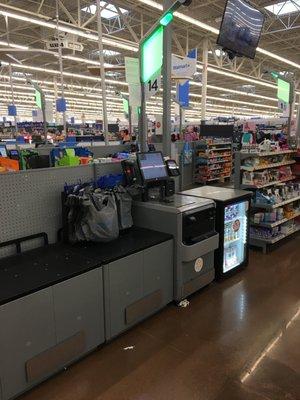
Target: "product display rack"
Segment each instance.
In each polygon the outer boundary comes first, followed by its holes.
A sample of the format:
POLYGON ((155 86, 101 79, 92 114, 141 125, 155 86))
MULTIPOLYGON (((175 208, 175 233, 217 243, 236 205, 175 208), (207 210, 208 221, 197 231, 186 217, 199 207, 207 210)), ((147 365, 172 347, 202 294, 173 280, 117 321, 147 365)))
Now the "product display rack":
POLYGON ((210 182, 223 181, 227 178, 230 178, 233 164, 232 157, 232 142, 227 139, 205 139, 196 143, 195 148, 194 173, 194 183, 198 183, 205 184, 210 182))
POLYGON ((250 224, 250 239, 249 244, 256 247, 261 247, 265 254, 270 246, 294 234, 300 230, 300 224, 296 222, 300 215, 300 185, 295 183, 296 177, 292 171, 291 167, 295 164, 294 156, 295 150, 280 150, 282 151, 260 152, 252 153, 240 152, 236 153, 235 168, 235 187, 241 189, 249 189, 253 191, 254 195, 252 202, 252 210, 250 224), (253 182, 249 181, 253 178, 253 182))

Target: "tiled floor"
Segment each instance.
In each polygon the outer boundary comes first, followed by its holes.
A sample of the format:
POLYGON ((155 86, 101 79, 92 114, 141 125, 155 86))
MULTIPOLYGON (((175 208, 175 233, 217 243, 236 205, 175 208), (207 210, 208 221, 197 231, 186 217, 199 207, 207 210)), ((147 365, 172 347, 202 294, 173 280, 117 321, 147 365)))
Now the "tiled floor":
POLYGON ((298 236, 273 252, 267 255, 257 252, 251 252, 250 265, 248 269, 223 282, 213 284, 190 298, 190 306, 184 309, 171 305, 159 313, 57 376, 48 381, 24 396, 22 400, 300 400, 300 237, 298 236), (128 346, 134 346, 133 350, 123 350, 128 346))

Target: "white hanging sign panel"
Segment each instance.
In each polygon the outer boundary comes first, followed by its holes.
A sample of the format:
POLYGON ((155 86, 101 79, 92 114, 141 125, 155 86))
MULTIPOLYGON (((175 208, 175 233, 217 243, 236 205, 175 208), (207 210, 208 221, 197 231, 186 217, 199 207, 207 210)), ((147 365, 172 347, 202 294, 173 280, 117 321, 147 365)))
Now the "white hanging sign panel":
POLYGON ((140 75, 139 58, 125 57, 125 66, 126 82, 128 83, 129 87, 129 103, 132 108, 141 106, 141 92, 140 75))
POLYGON ((140 84, 140 77, 139 58, 125 57, 125 66, 126 82, 129 84, 140 84))
POLYGON ((146 101, 151 98, 151 97, 156 95, 159 91, 161 87, 161 70, 159 70, 157 74, 158 75, 153 76, 149 81, 144 84, 145 96, 146 101))
POLYGON ((181 78, 189 78, 191 79, 195 74, 197 70, 197 58, 192 58, 188 57, 180 58, 178 56, 172 55, 172 78, 180 79, 181 78))
MULTIPOLYGON (((60 41, 60 47, 63 48, 82 52, 84 48, 82 44, 81 43, 69 41, 68 39, 64 39, 60 41)), ((57 40, 50 40, 52 41, 47 41, 46 44, 47 49, 51 50, 52 49, 57 49, 59 46, 59 41, 57 40)))

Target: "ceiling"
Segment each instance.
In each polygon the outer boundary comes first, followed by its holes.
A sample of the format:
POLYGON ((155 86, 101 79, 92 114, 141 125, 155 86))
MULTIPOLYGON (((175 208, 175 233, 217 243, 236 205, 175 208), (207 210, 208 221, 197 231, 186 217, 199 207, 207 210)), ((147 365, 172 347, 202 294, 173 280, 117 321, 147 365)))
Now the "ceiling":
MULTIPOLYGON (((208 43, 209 53, 208 90, 208 115, 243 114, 269 116, 277 111, 276 86, 269 73, 271 71, 282 72, 294 80, 297 90, 300 91, 300 7, 298 0, 283 1, 282 7, 278 13, 292 2, 297 11, 291 14, 277 15, 264 8, 280 1, 250 0, 251 4, 263 10, 266 18, 258 52, 254 60, 238 59, 232 62, 216 47, 217 31, 220 26, 225 4, 224 0, 194 0, 189 7, 182 7, 177 11, 181 14, 174 19, 172 38, 173 53, 184 56, 188 49, 198 48, 199 75, 195 77, 191 87, 193 111, 189 111, 188 115, 199 119, 201 99, 201 73, 202 51, 204 43, 208 43)), ((0 2, 0 49, 7 49, 7 40, 12 48, 0 53, 2 61, 0 81, 1 104, 11 101, 11 92, 8 61, 12 62, 12 69, 14 88, 14 101, 25 116, 30 116, 33 105, 33 88, 25 82, 23 72, 30 74, 30 78, 38 81, 45 90, 48 99, 53 100, 57 94, 60 95, 61 81, 57 51, 47 49, 46 42, 57 38, 56 0, 12 0, 0 2)), ((88 71, 88 64, 97 65, 99 61, 97 34, 97 16, 81 9, 95 5, 94 0, 59 0, 59 21, 61 30, 71 32, 70 40, 77 41, 83 45, 83 51, 63 50, 63 79, 65 94, 69 104, 70 114, 78 116, 83 112, 92 119, 101 118, 101 82, 88 71)), ((161 9, 162 1, 142 0, 112 0, 108 3, 102 1, 103 9, 102 13, 105 56, 105 63, 113 65, 124 65, 124 56, 136 57, 140 39, 157 20, 162 13, 161 9), (106 15, 114 17, 107 20, 106 15)), ((107 70, 106 75, 108 90, 108 106, 109 118, 121 117, 122 113, 122 100, 115 93, 116 89, 126 94, 128 90, 125 82, 124 71, 107 70)), ((147 110, 151 113, 162 113, 161 96, 151 99, 147 110)), ((0 108, 0 113, 4 113, 3 104, 0 108)))

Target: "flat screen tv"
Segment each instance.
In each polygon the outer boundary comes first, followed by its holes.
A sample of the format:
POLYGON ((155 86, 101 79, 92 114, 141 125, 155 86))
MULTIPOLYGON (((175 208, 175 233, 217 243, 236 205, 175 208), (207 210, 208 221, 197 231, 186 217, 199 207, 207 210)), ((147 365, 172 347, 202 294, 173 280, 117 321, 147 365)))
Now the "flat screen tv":
POLYGON ((252 6, 247 2, 243 0, 227 0, 219 35, 217 42, 229 55, 230 59, 236 56, 243 56, 252 59, 254 59, 264 23, 264 17, 263 13, 252 6))

